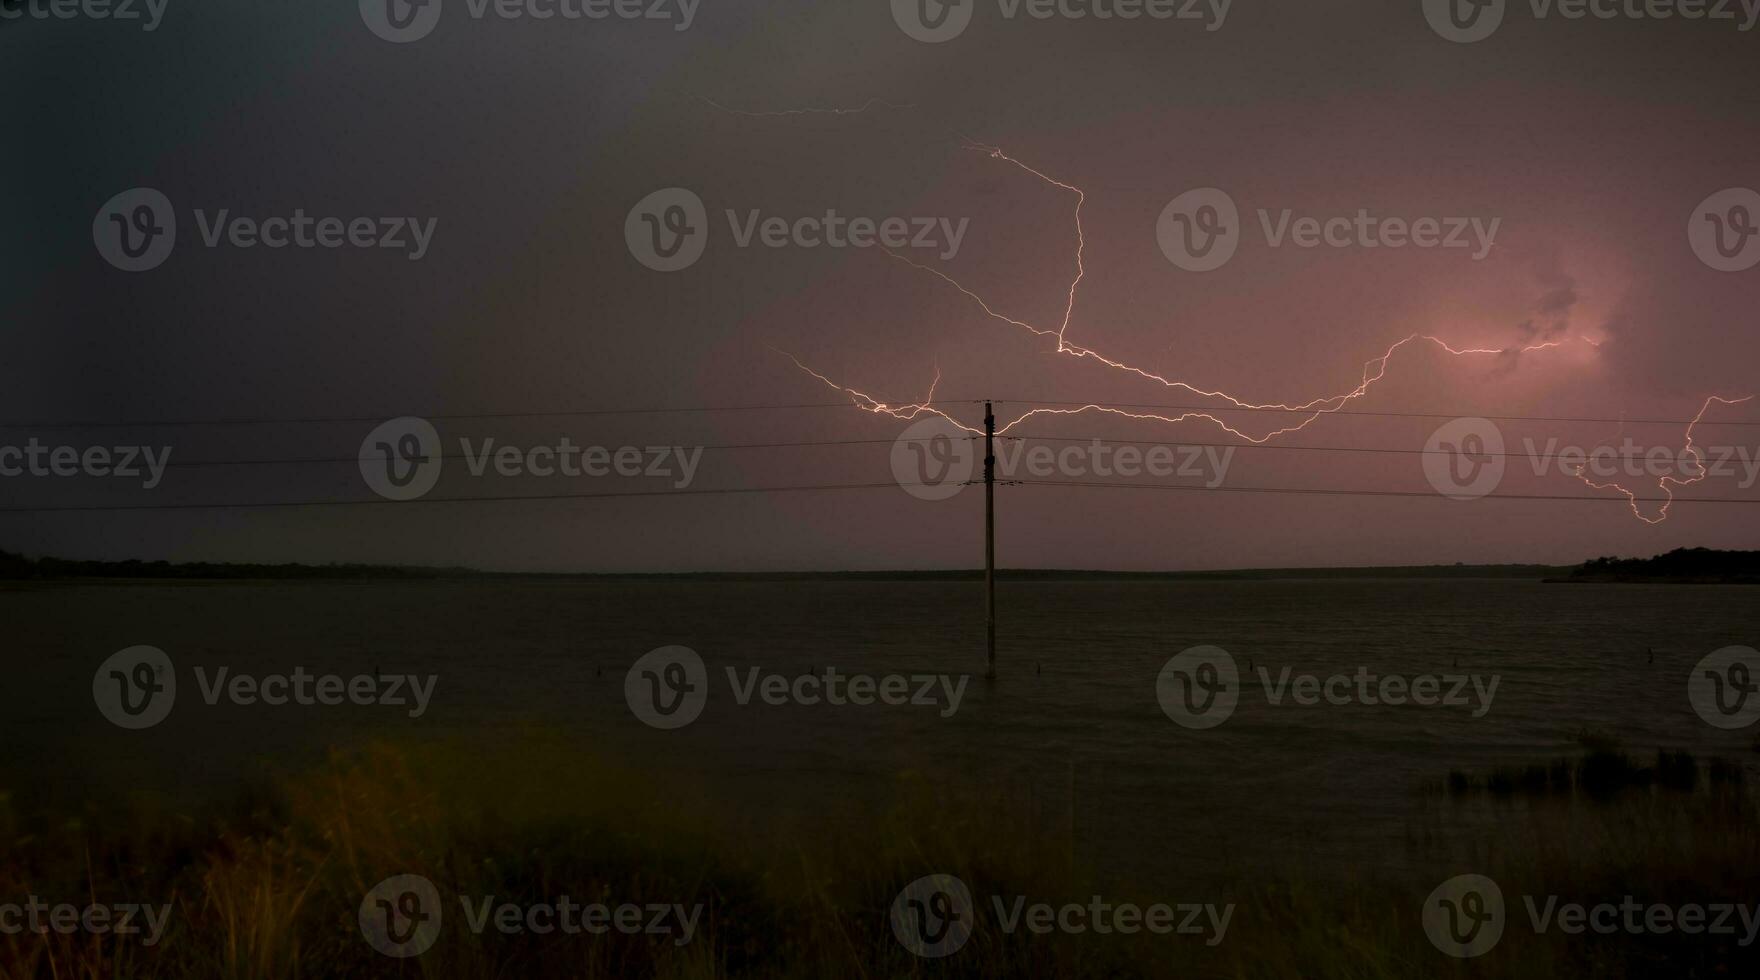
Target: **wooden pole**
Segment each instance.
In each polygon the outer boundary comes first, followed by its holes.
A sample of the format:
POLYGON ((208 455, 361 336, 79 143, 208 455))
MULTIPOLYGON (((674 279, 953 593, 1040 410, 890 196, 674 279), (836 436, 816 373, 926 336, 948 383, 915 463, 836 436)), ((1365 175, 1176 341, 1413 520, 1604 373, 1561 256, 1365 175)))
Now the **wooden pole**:
POLYGON ((994 446, 995 420, 991 403, 987 401, 985 421, 985 472, 986 569, 985 574, 987 617, 987 658, 986 679, 995 678, 996 654, 995 552, 994 491, 995 461, 994 446))

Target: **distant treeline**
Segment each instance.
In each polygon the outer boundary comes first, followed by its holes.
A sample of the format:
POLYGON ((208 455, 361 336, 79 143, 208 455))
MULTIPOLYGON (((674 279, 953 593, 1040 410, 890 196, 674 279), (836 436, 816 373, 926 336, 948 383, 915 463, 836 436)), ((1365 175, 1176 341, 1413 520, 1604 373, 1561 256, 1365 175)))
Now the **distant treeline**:
POLYGON ((1605 557, 1594 559, 1575 569, 1564 581, 1579 583, 1636 582, 1713 583, 1760 584, 1760 551, 1734 551, 1699 548, 1682 548, 1648 559, 1605 557))
POLYGON ((325 565, 228 563, 172 563, 164 561, 72 561, 49 557, 35 559, 0 551, 0 580, 84 578, 235 579, 375 579, 398 578, 417 579, 476 575, 470 569, 405 567, 362 564, 329 564, 325 565))
MULTIPOLYGON (((798 581, 821 580, 870 581, 982 581, 983 571, 977 569, 815 572, 559 573, 497 573, 458 567, 441 568, 344 563, 322 565, 144 561, 76 561, 47 557, 33 559, 0 550, 0 580, 36 580, 90 578, 137 578, 199 580, 290 579, 332 580, 353 579, 433 580, 475 578, 798 581)), ((1001 569, 996 576, 1007 581, 1228 580, 1253 581, 1280 579, 1475 578, 1540 579, 1570 574, 1570 568, 1538 565, 1453 565, 1291 569, 1260 569, 1183 572, 1135 572, 1045 569, 1001 569)))

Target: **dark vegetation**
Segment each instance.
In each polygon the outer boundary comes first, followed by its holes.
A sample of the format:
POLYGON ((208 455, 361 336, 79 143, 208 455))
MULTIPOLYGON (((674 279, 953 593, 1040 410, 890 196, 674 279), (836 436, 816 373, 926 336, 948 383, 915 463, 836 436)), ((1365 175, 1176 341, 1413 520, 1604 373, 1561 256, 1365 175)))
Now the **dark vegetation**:
MULTIPOLYGON (((495 751, 471 744, 374 748, 340 755, 317 771, 291 775, 211 809, 188 813, 149 802, 52 816, 19 814, 0 793, 0 895, 57 902, 169 903, 169 931, 151 948, 138 937, 0 934, 0 977, 286 980, 339 977, 515 978, 934 977, 1193 977, 1406 980, 1413 977, 1611 978, 1755 976, 1760 952, 1737 935, 1578 935, 1529 929, 1521 901, 1537 894, 1573 902, 1752 903, 1760 850, 1752 798, 1741 785, 1685 793, 1684 760, 1661 761, 1643 786, 1605 744, 1571 767, 1573 786, 1602 786, 1599 767, 1614 766, 1606 802, 1542 806, 1471 828, 1442 819, 1403 845, 1413 868, 1313 879, 1296 868, 1199 885, 1179 877, 1099 884, 1025 817, 1021 800, 924 774, 898 774, 891 801, 843 830, 773 807, 749 813, 670 784, 657 773, 608 766, 566 739, 535 738, 495 751), (982 906, 991 896, 1022 895, 1051 902, 1085 902, 1100 889, 1115 900, 1232 902, 1237 908, 1225 941, 1211 948, 1196 936, 1004 933, 983 913, 967 946, 945 960, 917 960, 892 937, 887 913, 900 887, 928 872, 958 875, 982 906), (702 926, 687 946, 651 936, 472 933, 458 912, 460 895, 531 904, 566 894, 582 899, 702 905, 702 926), (1496 950, 1468 964, 1448 960, 1424 938, 1419 909, 1439 879, 1468 870, 1492 876, 1510 904, 1510 929, 1496 950), (427 877, 449 905, 436 946, 417 960, 391 960, 373 951, 362 937, 356 913, 368 888, 397 873, 427 877)), ((1180 847, 1179 829, 1172 827, 1153 846, 1180 847)))
POLYGON ((1458 770, 1451 771, 1445 785, 1452 796, 1487 794, 1495 798, 1578 799, 1604 803, 1615 801, 1628 794, 1691 794, 1702 790, 1714 793, 1742 791, 1746 773, 1739 764, 1717 757, 1702 762, 1689 752, 1657 749, 1653 757, 1639 760, 1627 753, 1616 739, 1601 732, 1583 731, 1577 737, 1584 750, 1581 756, 1556 759, 1548 763, 1499 768, 1485 774, 1471 774, 1458 770))
POLYGON ((1667 583, 1712 584, 1760 584, 1760 551, 1731 551, 1700 548, 1682 548, 1648 559, 1596 558, 1580 566, 1560 581, 1575 583, 1667 583))

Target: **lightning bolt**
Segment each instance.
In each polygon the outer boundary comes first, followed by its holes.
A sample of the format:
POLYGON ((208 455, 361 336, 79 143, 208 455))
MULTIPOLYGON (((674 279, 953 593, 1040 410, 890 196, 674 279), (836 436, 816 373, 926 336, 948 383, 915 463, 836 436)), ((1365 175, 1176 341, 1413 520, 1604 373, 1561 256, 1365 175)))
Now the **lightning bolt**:
MULTIPOLYGON (((1075 195, 1075 274, 1069 285, 1063 316, 1055 328, 1043 327, 1003 314, 984 297, 946 273, 888 249, 883 249, 891 258, 942 281, 974 303, 989 318, 1041 338, 1054 338, 1056 354, 1093 361, 1107 368, 1206 399, 1224 402, 1227 408, 1257 412, 1281 412, 1298 417, 1294 422, 1251 433, 1208 411, 1193 409, 1171 414, 1130 411, 1111 405, 1087 404, 1076 407, 1041 407, 1028 410, 998 427, 997 434, 1006 433, 1025 420, 1042 415, 1077 415, 1091 412, 1164 423, 1204 422, 1256 446, 1307 428, 1319 418, 1336 413, 1365 395, 1385 377, 1394 355, 1410 345, 1431 345, 1453 356, 1510 356, 1549 350, 1580 342, 1598 349, 1602 343, 1581 336, 1514 347, 1457 347, 1434 335, 1414 333, 1392 343, 1385 351, 1365 362, 1359 382, 1351 389, 1299 403, 1251 402, 1220 390, 1210 390, 1107 357, 1097 350, 1071 341, 1068 335, 1080 286, 1085 276, 1085 236, 1081 213, 1087 197, 1083 189, 1055 178, 1004 152, 1000 147, 968 140, 964 147, 1009 164, 1051 186, 1075 195)), ((851 398, 858 409, 908 420, 927 413, 939 416, 965 432, 981 434, 982 430, 957 419, 933 404, 933 384, 927 400, 897 406, 842 384, 809 367, 793 354, 783 353, 808 375, 851 398)), ((1616 484, 1597 484, 1576 473, 1589 487, 1625 493, 1634 513, 1648 524, 1662 523, 1674 498, 1670 485, 1688 486, 1708 476, 1691 433, 1713 404, 1734 405, 1751 401, 1755 396, 1731 399, 1711 395, 1687 429, 1685 453, 1691 456, 1699 473, 1689 479, 1661 478, 1660 485, 1668 499, 1653 520, 1642 513, 1635 494, 1616 484)))
POLYGON ((1693 431, 1713 405, 1738 405, 1753 401, 1756 396, 1751 395, 1739 398, 1726 398, 1714 395, 1709 397, 1686 429, 1684 445, 1680 456, 1690 457, 1691 465, 1699 472, 1684 479, 1671 476, 1661 476, 1656 483, 1666 497, 1653 518, 1646 516, 1640 507, 1636 494, 1617 483, 1596 483, 1583 475, 1588 463, 1581 464, 1574 475, 1588 486, 1600 490, 1613 490, 1625 496, 1634 516, 1647 524, 1654 525, 1664 523, 1674 500, 1673 486, 1685 487, 1701 482, 1709 475, 1700 452, 1694 442, 1693 431))
POLYGON ((884 414, 901 420, 910 421, 925 413, 939 416, 965 431, 981 435, 983 430, 967 426, 933 406, 934 391, 940 380, 940 373, 938 368, 924 402, 899 405, 893 405, 860 391, 840 384, 812 369, 792 354, 776 348, 771 348, 792 360, 798 368, 832 388, 849 396, 856 407, 875 414, 884 414))

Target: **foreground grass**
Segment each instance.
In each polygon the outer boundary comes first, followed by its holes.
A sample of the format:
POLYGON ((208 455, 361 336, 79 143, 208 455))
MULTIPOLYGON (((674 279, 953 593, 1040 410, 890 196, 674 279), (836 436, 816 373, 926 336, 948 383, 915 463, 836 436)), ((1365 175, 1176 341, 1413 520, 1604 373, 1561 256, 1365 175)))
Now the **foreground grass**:
MULTIPOLYGON (((1402 842, 1389 842, 1426 869, 1409 875, 1287 876, 1193 889, 1191 881, 1147 880, 1100 887, 1007 798, 945 789, 942 782, 901 776, 890 807, 852 822, 807 819, 771 824, 588 758, 561 743, 538 738, 496 756, 455 746, 378 747, 333 758, 327 766, 242 796, 227 808, 191 816, 149 807, 50 821, 0 811, 0 902, 167 903, 173 908, 162 941, 148 947, 139 937, 0 934, 0 977, 281 979, 345 977, 800 977, 991 976, 1320 978, 1753 976, 1760 958, 1736 936, 1533 934, 1520 897, 1557 895, 1564 902, 1760 902, 1760 839, 1751 798, 1741 785, 1683 780, 1677 759, 1669 781, 1636 783, 1603 798, 1500 799, 1460 826, 1445 801, 1402 842), (1196 900, 1237 904, 1228 933, 1213 947, 1197 936, 1004 933, 988 910, 993 894, 1085 905, 1098 889, 1113 903, 1196 900), (496 902, 539 903, 567 894, 577 901, 701 904, 703 916, 691 943, 649 935, 476 934, 468 928, 456 896, 495 896, 496 902), (1479 960, 1454 961, 1428 942, 1419 917, 1425 896, 1443 879, 1469 870, 1496 878, 1511 908, 1505 941, 1479 960), (979 925, 964 948, 942 960, 917 959, 893 937, 887 914, 901 886, 933 871, 959 875, 977 900, 979 925), (364 940, 356 917, 365 893, 396 874, 419 874, 437 885, 446 909, 438 942, 422 957, 385 958, 364 940)), ((1180 846, 1174 828, 1144 849, 1180 846)))

